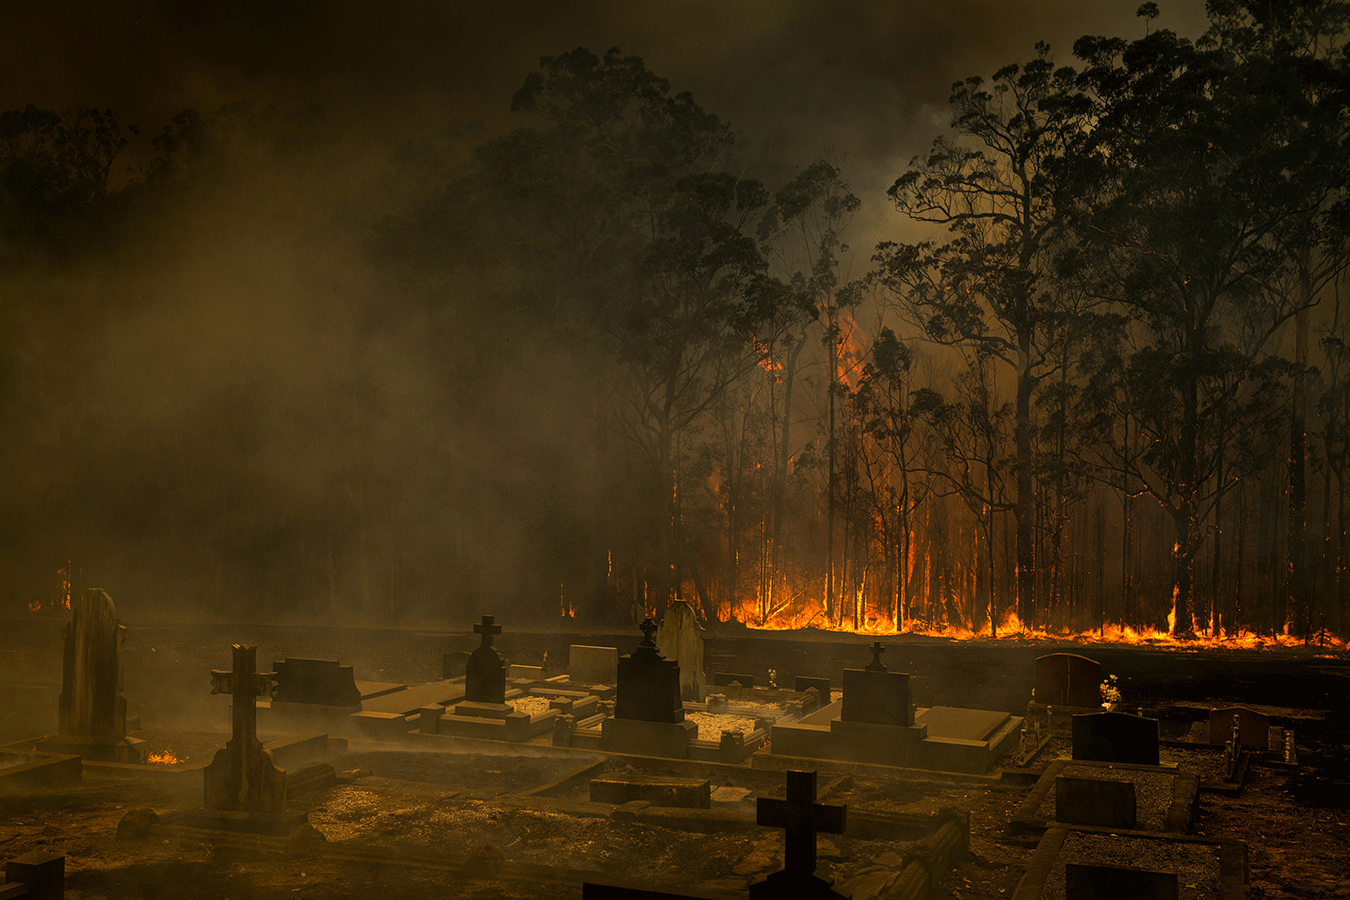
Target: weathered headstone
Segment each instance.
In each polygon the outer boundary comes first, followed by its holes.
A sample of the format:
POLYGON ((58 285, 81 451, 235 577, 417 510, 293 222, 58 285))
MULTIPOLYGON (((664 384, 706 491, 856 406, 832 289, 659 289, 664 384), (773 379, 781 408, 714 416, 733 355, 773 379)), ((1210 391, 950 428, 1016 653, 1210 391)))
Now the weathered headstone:
POLYGON ((1067 863, 1065 874, 1065 900, 1178 900, 1178 872, 1115 865, 1067 863))
POLYGON ((803 692, 814 687, 819 693, 822 703, 831 703, 831 682, 829 678, 806 676, 796 676, 794 686, 794 691, 803 692))
POLYGON ((1101 666, 1098 662, 1079 655, 1063 653, 1054 653, 1037 659, 1035 665, 1034 702, 1044 705, 1069 706, 1082 708, 1097 707, 1101 706, 1101 666))
POLYGON ((770 875, 765 880, 749 886, 749 896, 754 900, 773 898, 841 898, 840 894, 832 890, 831 883, 815 875, 818 833, 843 834, 846 828, 846 806, 829 806, 816 803, 816 787, 817 775, 816 771, 787 771, 787 799, 761 797, 757 799, 757 825, 785 829, 784 850, 784 870, 770 875))
POLYGON ((1159 762, 1159 720, 1118 712, 1104 712, 1072 716, 1072 757, 1076 760, 1087 760, 1157 766, 1159 762))
POLYGON ((71 619, 64 627, 63 685, 59 700, 58 736, 45 739, 37 747, 42 751, 74 754, 92 759, 125 762, 144 762, 144 741, 127 737, 126 699, 122 694, 123 673, 121 650, 125 627, 120 624, 111 597, 101 589, 91 588, 74 601, 71 619))
POLYGON ((1134 783, 1126 780, 1089 778, 1060 775, 1055 778, 1055 817, 1058 822, 1126 829, 1134 829, 1137 823, 1136 791, 1134 783))
POLYGON ((619 655, 618 648, 581 645, 571 645, 569 649, 568 672, 570 681, 585 684, 615 685, 617 681, 619 655))
POLYGON ((348 708, 361 706, 361 691, 356 685, 352 666, 340 666, 337 660, 298 658, 289 658, 274 663, 277 687, 273 693, 273 702, 312 704, 348 708))
POLYGON ((841 721, 885 725, 914 726, 914 713, 909 694, 909 675, 905 673, 889 672, 879 659, 886 647, 875 641, 871 651, 874 660, 863 669, 845 669, 843 673, 843 697, 841 715, 841 721))
POLYGON ((703 629, 692 606, 686 600, 676 600, 668 607, 656 635, 657 650, 661 655, 679 666, 681 699, 693 702, 701 702, 706 693, 706 679, 703 669, 703 629))
POLYGON ((494 624, 494 616, 484 615, 480 624, 474 625, 474 631, 481 635, 481 644, 471 655, 467 664, 465 676, 465 701, 475 703, 501 704, 505 703, 506 663, 492 643, 493 637, 502 631, 501 625, 494 624))
POLYGON ((185 823, 194 826, 284 834, 306 821, 306 813, 286 810, 286 772, 277 767, 271 753, 264 748, 256 733, 257 697, 271 697, 275 684, 274 673, 255 673, 256 646, 232 645, 233 667, 231 671, 212 670, 212 694, 230 694, 232 710, 232 737, 204 771, 204 810, 187 814, 185 823))
POLYGON ((1251 748, 1263 751, 1269 748, 1269 717, 1244 707, 1227 707, 1211 711, 1208 726, 1208 742, 1216 744, 1223 744, 1232 739, 1234 715, 1238 718, 1239 741, 1242 747, 1251 748))

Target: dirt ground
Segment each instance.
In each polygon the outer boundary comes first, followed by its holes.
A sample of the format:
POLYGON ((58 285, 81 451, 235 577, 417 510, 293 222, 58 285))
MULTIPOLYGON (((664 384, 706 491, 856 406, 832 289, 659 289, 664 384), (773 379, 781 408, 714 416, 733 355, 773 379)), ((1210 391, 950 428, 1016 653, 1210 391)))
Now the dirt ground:
MULTIPOLYGON (((391 753, 385 745, 355 745, 332 765, 370 774, 293 797, 293 805, 309 812, 311 827, 288 839, 197 831, 175 823, 176 813, 200 802, 201 780, 114 779, 88 773, 80 787, 0 796, 0 853, 5 859, 38 847, 66 854, 67 898, 264 898, 580 897, 579 882, 593 873, 734 896, 782 864, 782 832, 748 829, 705 834, 608 818, 580 818, 519 796, 586 763, 589 757, 391 753), (118 823, 134 809, 152 809, 165 820, 140 837, 118 840, 118 823)), ((1197 835, 1246 841, 1253 898, 1350 897, 1350 660, 1318 651, 1180 652, 1145 648, 1068 647, 1097 659, 1120 677, 1127 705, 1161 717, 1165 737, 1178 737, 1211 706, 1244 704, 1297 731, 1301 766, 1296 772, 1254 765, 1239 797, 1203 794, 1197 835)), ((421 682, 438 678, 441 652, 473 646, 472 634, 260 627, 132 626, 126 640, 126 696, 151 743, 195 762, 224 744, 226 698, 209 696, 209 669, 229 667, 229 641, 259 644, 259 663, 291 656, 329 657, 355 665, 358 680, 421 682)), ((970 848, 932 893, 941 898, 1011 898, 1035 848, 1036 839, 1009 835, 1005 827, 1027 791, 989 782, 928 780, 897 782, 858 777, 825 799, 855 809, 926 815, 951 806, 970 811, 970 848)), ((969 644, 908 638, 891 640, 885 663, 910 673, 919 705, 951 705, 1022 711, 1030 694, 1033 659, 1059 648, 1014 641, 969 644)), ((0 625, 0 744, 53 732, 60 677, 59 620, 0 625)), ((826 640, 734 634, 708 637, 708 668, 775 676, 781 685, 795 675, 829 674, 867 661, 863 638, 832 636, 826 640)), ((569 643, 636 645, 636 635, 505 634, 499 641, 512 660, 561 671, 569 643)), ((821 838, 821 872, 841 883, 854 883, 895 847, 845 836, 821 838)), ((744 775, 750 804, 765 774, 744 775)))

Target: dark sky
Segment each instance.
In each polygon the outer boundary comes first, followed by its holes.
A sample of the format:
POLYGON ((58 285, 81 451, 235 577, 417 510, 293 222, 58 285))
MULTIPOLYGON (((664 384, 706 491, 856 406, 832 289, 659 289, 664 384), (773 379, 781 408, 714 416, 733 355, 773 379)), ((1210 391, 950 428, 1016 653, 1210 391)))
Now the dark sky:
MULTIPOLYGON (((402 137, 456 116, 503 123, 511 95, 540 58, 584 46, 599 54, 612 45, 645 58, 647 64, 752 140, 783 144, 809 159, 826 150, 842 161, 893 171, 925 145, 943 118, 941 106, 952 81, 1030 57, 1035 40, 1047 40, 1066 62, 1073 39, 1087 32, 1139 37, 1145 24, 1134 15, 1139 0, 947 0, 933 3, 830 0, 606 0, 541 3, 440 0, 301 0, 226 3, 195 0, 133 0, 122 3, 14 4, 6 13, 6 36, 0 39, 0 109, 33 103, 55 109, 76 102, 111 108, 152 135, 174 111, 191 106, 205 112, 236 98, 288 106, 321 103, 337 124, 369 132, 373 139, 402 137)), ((1203 24, 1203 0, 1169 0, 1157 25, 1196 35, 1203 24)))

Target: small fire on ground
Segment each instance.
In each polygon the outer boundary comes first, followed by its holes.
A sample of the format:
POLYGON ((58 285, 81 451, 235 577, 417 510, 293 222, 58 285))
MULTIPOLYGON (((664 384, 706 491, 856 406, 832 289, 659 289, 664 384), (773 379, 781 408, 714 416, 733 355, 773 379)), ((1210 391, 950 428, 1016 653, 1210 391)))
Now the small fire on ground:
POLYGON ((156 764, 173 765, 183 761, 173 755, 169 750, 162 753, 151 753, 148 757, 148 762, 156 764))

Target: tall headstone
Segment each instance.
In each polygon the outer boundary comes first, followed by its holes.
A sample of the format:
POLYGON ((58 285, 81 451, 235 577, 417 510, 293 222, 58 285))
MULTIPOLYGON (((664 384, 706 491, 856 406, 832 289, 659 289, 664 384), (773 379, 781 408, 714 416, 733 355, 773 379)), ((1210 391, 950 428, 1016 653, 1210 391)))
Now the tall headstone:
POLYGON ((466 666, 465 679, 465 701, 475 703, 503 704, 505 700, 506 680, 506 663, 492 643, 494 636, 501 633, 502 627, 494 623, 494 616, 484 614, 481 623, 474 625, 474 631, 482 636, 480 645, 470 656, 466 666))
POLYGON ((347 708, 360 707, 362 700, 361 693, 355 682, 353 667, 339 665, 338 661, 302 658, 288 658, 283 661, 274 662, 273 668, 276 676, 276 689, 273 696, 274 702, 311 704, 347 708))
POLYGON ((914 710, 910 702, 908 673, 889 672, 879 658, 886 648, 878 641, 869 649, 874 659, 863 669, 845 669, 843 673, 843 699, 840 719, 844 722, 855 722, 880 725, 914 726, 914 710))
POLYGON ((817 833, 843 834, 846 828, 846 806, 829 806, 816 803, 816 787, 817 775, 816 771, 787 771, 786 799, 760 797, 757 801, 757 825, 784 828, 784 869, 751 886, 749 892, 750 900, 775 900, 779 898, 830 899, 843 897, 833 890, 831 884, 815 874, 817 849, 817 833))
POLYGON ((1072 759, 1155 766, 1159 764, 1159 720, 1118 712, 1105 712, 1072 716, 1072 759))
POLYGON ((618 648, 583 645, 570 645, 569 650, 568 675, 571 681, 584 684, 616 685, 619 655, 618 648))
POLYGON ((286 772, 278 768, 271 754, 256 736, 257 697, 271 697, 275 686, 275 673, 255 673, 256 647, 236 644, 232 648, 233 669, 229 671, 212 670, 212 694, 229 694, 231 698, 232 737, 204 771, 204 808, 188 813, 184 820, 189 826, 280 834, 285 834, 306 820, 306 813, 286 810, 286 772))
POLYGON ((706 677, 703 670, 703 629, 693 608, 687 601, 677 600, 668 607, 656 635, 656 647, 660 655, 678 665, 680 674, 680 692, 682 701, 701 702, 706 694, 706 677))
POLYGON ((1227 707, 1210 711, 1207 736, 1210 743, 1223 744, 1232 739, 1233 723, 1235 716, 1238 721, 1238 738, 1241 746, 1262 751, 1268 750, 1269 744, 1269 717, 1244 707, 1227 707))
POLYGON ((1035 663, 1034 703, 1044 705, 1092 708, 1101 706, 1101 667, 1099 662, 1079 655, 1063 653, 1054 653, 1038 658, 1035 663))
POLYGON ((658 627, 649 617, 642 624, 644 639, 632 653, 623 657, 619 661, 615 717, 621 719, 674 723, 683 722, 685 717, 680 692, 680 667, 673 661, 664 659, 658 651, 653 636, 658 627))
POLYGON ((143 762, 145 756, 143 740, 126 737, 126 700, 122 693, 123 674, 121 650, 125 629, 118 620, 114 603, 105 591, 92 587, 73 602, 71 620, 64 625, 63 685, 59 700, 58 735, 39 743, 39 749, 50 752, 74 753, 92 759, 126 762, 143 762))

